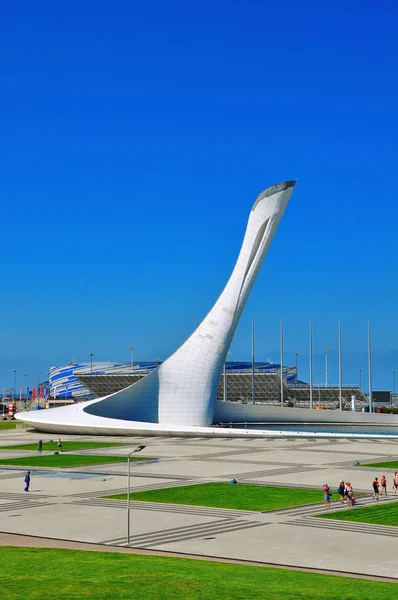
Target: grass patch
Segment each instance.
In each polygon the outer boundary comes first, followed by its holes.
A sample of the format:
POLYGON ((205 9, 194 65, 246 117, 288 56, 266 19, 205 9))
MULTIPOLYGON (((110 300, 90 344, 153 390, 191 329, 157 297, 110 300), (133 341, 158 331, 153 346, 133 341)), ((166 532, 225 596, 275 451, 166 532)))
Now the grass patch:
MULTIPOLYGON (((131 500, 156 502, 224 508, 244 510, 261 511, 274 510, 314 503, 323 502, 323 492, 296 488, 286 488, 266 486, 259 486, 243 484, 215 483, 207 483, 194 485, 130 493, 131 500)), ((117 500, 123 500, 127 499, 127 494, 120 494, 106 497, 117 500)))
POLYGON ((393 526, 398 526, 398 502, 394 503, 376 504, 375 505, 342 512, 331 512, 317 516, 324 518, 340 520, 375 524, 393 526))
POLYGON ((378 463, 360 464, 361 467, 365 467, 379 469, 383 469, 387 470, 398 471, 398 460, 394 460, 396 461, 380 462, 378 463))
POLYGON ((13 421, 0 421, 0 430, 15 429, 16 429, 16 427, 19 422, 13 421))
POLYGON ((288 570, 173 558, 69 550, 3 547, 1 551, 4 564, 13 564, 13 569, 3 569, 1 580, 2 596, 8 600, 82 600, 184 600, 229 600, 233 598, 249 600, 280 600, 284 598, 323 600, 339 600, 343 598, 353 600, 383 600, 396 594, 397 584, 288 570))
MULTIPOLYGON (((71 451, 87 449, 103 448, 123 446, 131 446, 131 444, 125 443, 92 442, 86 442, 62 441, 62 452, 66 452, 71 451)), ((0 446, 0 450, 32 450, 37 451, 38 447, 38 443, 31 443, 29 444, 24 444, 4 446, 0 446)), ((43 442, 43 451, 58 451, 57 441, 43 442)))
MULTIPOLYGON (((85 466, 121 462, 127 462, 127 457, 116 456, 96 456, 65 454, 62 453, 57 455, 43 455, 27 457, 4 459, 0 460, 0 465, 11 465, 31 467, 44 467, 65 468, 85 466)), ((131 460, 138 461, 149 460, 148 458, 142 457, 131 458, 131 460)))

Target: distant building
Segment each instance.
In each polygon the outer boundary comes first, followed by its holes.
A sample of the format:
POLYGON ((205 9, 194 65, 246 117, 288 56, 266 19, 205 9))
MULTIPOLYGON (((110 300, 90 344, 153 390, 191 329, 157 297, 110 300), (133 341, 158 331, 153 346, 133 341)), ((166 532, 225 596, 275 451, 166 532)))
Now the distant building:
MULTIPOLYGON (((132 367, 130 362, 112 362, 97 362, 71 363, 64 365, 50 368, 49 381, 51 397, 64 398, 70 398, 76 400, 81 400, 110 394, 125 388, 148 374, 161 364, 160 362, 136 362, 132 367)), ((226 362, 227 374, 243 375, 251 373, 253 363, 241 361, 226 362)), ((255 375, 261 374, 280 375, 280 364, 265 362, 255 362, 255 375)), ((297 375, 295 366, 283 366, 283 379, 289 386, 297 384, 297 375)))

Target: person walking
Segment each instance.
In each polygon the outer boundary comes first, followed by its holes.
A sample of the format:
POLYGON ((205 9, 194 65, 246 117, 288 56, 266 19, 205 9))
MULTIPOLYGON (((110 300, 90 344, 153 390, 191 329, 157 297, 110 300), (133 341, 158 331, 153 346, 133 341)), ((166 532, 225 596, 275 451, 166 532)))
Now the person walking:
POLYGON ((396 472, 394 472, 393 479, 393 489, 395 495, 397 493, 398 485, 398 473, 396 472))
POLYGON ((340 496, 340 502, 344 503, 345 489, 345 483, 342 479, 342 482, 341 480, 337 489, 337 492, 340 496))
POLYGON ((347 481, 345 484, 345 495, 347 498, 347 504, 348 506, 352 506, 353 490, 351 483, 352 482, 347 481))
POLYGON ((354 506, 355 502, 355 498, 352 486, 350 485, 347 492, 347 505, 351 507, 354 506))
POLYGON ((348 499, 348 493, 351 489, 352 490, 351 484, 348 480, 345 484, 345 495, 348 499))
POLYGON ((29 491, 30 481, 30 470, 28 470, 25 476, 24 483, 25 481, 25 486, 24 491, 27 492, 29 491))
POLYGON ((379 499, 379 482, 377 477, 376 476, 372 483, 373 488, 374 492, 373 495, 373 499, 379 499))
POLYGON ((41 438, 38 443, 38 453, 41 453, 43 448, 43 442, 41 438))
POLYGON ((322 487, 322 489, 324 493, 324 499, 325 507, 330 508, 330 489, 327 483, 325 483, 322 487))
POLYGON ((387 496, 387 480, 385 475, 382 475, 380 482, 381 484, 381 495, 383 495, 383 491, 384 491, 384 495, 387 496))
POLYGON ((60 438, 59 437, 57 444, 58 450, 61 451, 62 451, 62 442, 60 438))

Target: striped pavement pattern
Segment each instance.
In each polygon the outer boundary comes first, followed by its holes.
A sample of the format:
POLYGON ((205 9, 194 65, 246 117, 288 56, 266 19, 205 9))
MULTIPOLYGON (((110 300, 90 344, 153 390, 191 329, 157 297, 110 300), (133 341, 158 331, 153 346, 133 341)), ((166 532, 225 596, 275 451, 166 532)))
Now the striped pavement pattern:
MULTIPOLYGON (((216 521, 188 526, 156 531, 130 537, 130 545, 135 547, 146 548, 182 541, 186 541, 199 538, 214 537, 221 534, 268 525, 268 523, 230 519, 221 519, 216 521)), ((127 546, 127 541, 125 537, 123 538, 118 538, 101 542, 106 545, 118 545, 127 546)))

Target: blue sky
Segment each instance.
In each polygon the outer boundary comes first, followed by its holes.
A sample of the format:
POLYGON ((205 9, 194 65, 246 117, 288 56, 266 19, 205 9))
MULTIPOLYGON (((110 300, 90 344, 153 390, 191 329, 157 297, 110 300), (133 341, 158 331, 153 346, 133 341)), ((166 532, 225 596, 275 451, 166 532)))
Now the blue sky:
POLYGON ((323 346, 330 347, 330 382, 337 382, 337 322, 343 323, 344 383, 357 383, 360 367, 366 380, 367 321, 372 321, 375 388, 391 388, 391 370, 398 368, 397 277, 397 121, 398 7, 393 1, 322 4, 313 2, 172 2, 38 2, 16 1, 3 6, 0 35, 2 93, 0 98, 1 130, 2 266, 0 386, 12 386, 14 369, 18 369, 18 386, 24 372, 33 386, 38 372, 73 359, 83 361, 92 351, 98 360, 129 360, 129 346, 135 345, 137 361, 167 357, 192 331, 195 318, 202 319, 219 294, 233 267, 253 201, 262 189, 281 180, 298 178, 298 183, 246 307, 231 347, 230 360, 250 359, 251 319, 256 320, 257 360, 279 360, 279 321, 284 319, 286 362, 294 363, 294 353, 299 352, 301 377, 308 375, 308 321, 314 321, 315 378, 324 371, 323 346))

